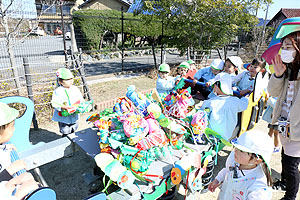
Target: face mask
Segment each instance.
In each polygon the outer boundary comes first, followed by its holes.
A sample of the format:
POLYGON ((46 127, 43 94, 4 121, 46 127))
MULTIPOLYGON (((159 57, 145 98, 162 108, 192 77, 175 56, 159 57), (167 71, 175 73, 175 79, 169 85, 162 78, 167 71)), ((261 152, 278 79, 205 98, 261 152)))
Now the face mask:
POLYGON ((283 50, 281 52, 281 60, 285 63, 292 63, 294 60, 293 53, 296 51, 294 50, 295 51, 283 50))

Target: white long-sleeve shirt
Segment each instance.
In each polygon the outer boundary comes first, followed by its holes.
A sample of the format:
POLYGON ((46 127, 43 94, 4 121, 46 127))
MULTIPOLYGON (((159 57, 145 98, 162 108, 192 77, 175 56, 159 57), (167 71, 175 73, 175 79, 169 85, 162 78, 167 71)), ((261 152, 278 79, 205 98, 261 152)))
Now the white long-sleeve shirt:
POLYGON ((64 117, 65 116, 59 116, 59 111, 61 111, 61 106, 58 105, 72 106, 76 101, 84 102, 83 96, 82 95, 80 91, 77 87, 72 85, 70 88, 65 88, 61 86, 54 90, 52 97, 52 105, 55 109, 52 119, 53 121, 60 122, 67 124, 72 124, 76 123, 79 119, 79 115, 77 114, 72 115, 64 117))
POLYGON ((167 94, 169 93, 174 89, 176 80, 178 79, 178 75, 177 77, 174 77, 168 76, 167 79, 162 79, 159 75, 156 83, 156 88, 157 92, 161 94, 163 93, 167 93, 167 94))

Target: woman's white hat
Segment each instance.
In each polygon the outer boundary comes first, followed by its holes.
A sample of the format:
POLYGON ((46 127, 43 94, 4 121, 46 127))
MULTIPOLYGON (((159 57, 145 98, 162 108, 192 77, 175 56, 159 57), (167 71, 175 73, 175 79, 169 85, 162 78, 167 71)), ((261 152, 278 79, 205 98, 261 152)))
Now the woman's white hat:
POLYGON ((273 141, 269 135, 268 134, 261 131, 255 130, 250 130, 252 131, 247 131, 237 138, 232 140, 231 142, 236 148, 245 152, 252 153, 254 153, 261 156, 264 161, 267 165, 270 171, 272 170, 269 166, 274 148, 273 141))
POLYGON ((216 70, 223 70, 224 66, 224 61, 220 59, 213 59, 211 65, 210 63, 210 67, 211 67, 216 70))
POLYGON ((238 68, 239 71, 241 71, 241 66, 242 68, 243 63, 242 59, 238 56, 232 56, 228 57, 228 61, 229 59, 230 61, 234 66, 238 68))
POLYGON ((232 84, 232 80, 231 76, 228 73, 222 72, 218 74, 217 74, 214 79, 212 83, 212 85, 218 81, 220 81, 220 87, 221 91, 227 95, 233 95, 232 84))

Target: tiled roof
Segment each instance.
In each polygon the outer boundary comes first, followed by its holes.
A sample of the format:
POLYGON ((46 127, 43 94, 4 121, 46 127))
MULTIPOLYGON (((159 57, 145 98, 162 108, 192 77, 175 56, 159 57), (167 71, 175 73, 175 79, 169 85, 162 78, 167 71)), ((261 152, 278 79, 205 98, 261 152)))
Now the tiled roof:
MULTIPOLYGON (((131 0, 116 0, 124 4, 129 7, 131 4, 131 0)), ((83 4, 79 5, 79 8, 82 8, 89 3, 95 1, 93 0, 86 0, 83 4)))
POLYGON ((300 9, 292 8, 282 8, 281 10, 284 15, 288 18, 296 17, 300 17, 300 9))
POLYGON ((272 25, 274 21, 276 21, 280 15, 282 15, 286 17, 286 18, 299 17, 300 17, 300 9, 292 8, 282 8, 267 24, 267 26, 272 25))

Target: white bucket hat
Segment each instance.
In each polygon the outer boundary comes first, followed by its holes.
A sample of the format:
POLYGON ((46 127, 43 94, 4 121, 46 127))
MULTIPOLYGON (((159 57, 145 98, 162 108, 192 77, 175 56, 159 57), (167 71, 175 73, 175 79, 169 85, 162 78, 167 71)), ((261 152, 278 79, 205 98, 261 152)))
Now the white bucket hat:
POLYGON ((8 124, 17 118, 19 114, 19 111, 15 109, 10 107, 5 103, 0 102, 0 126, 8 124))
POLYGON ((211 65, 210 63, 210 67, 211 67, 216 70, 223 70, 224 66, 224 61, 220 59, 213 59, 211 65))
POLYGON ((229 59, 230 61, 234 66, 238 68, 239 71, 241 71, 241 66, 242 68, 243 63, 242 59, 238 56, 232 56, 228 57, 228 61, 229 59))
POLYGON ((274 148, 273 141, 269 135, 263 132, 256 130, 252 130, 244 133, 239 137, 231 141, 234 147, 245 152, 259 154, 267 165, 270 171, 272 170, 269 166, 274 148))
POLYGON ((212 85, 218 81, 220 81, 220 87, 221 91, 227 95, 233 95, 232 84, 232 80, 231 76, 228 73, 222 72, 218 74, 217 74, 212 83, 212 85))

